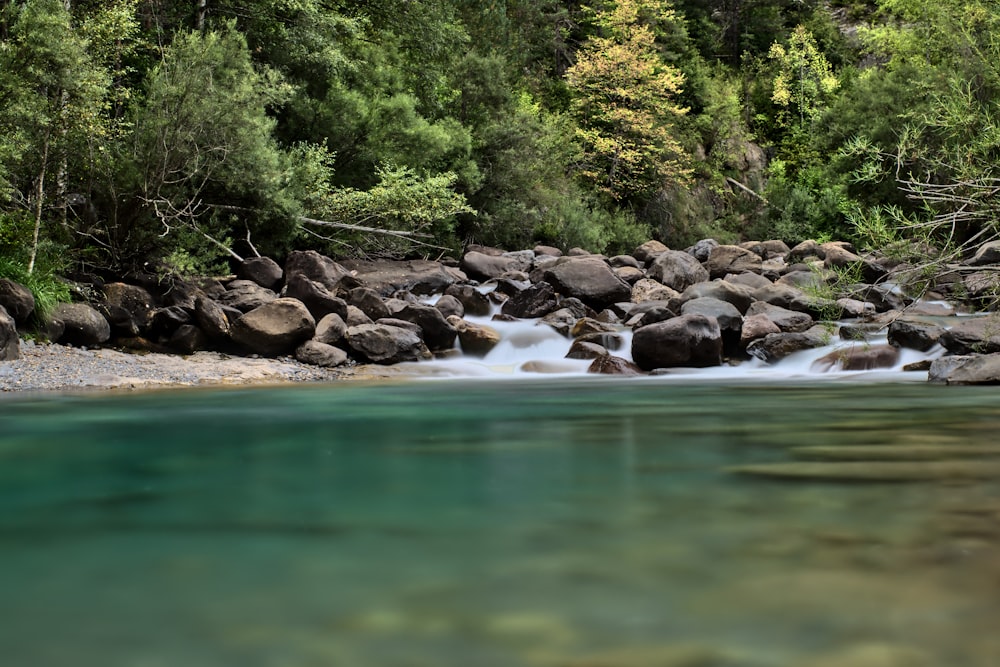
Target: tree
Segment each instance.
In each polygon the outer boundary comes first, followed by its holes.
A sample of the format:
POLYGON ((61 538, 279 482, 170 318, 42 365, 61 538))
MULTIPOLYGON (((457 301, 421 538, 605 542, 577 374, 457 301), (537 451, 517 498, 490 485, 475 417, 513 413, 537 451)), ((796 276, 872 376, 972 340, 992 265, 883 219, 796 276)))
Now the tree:
POLYGON ((800 131, 815 120, 828 103, 832 94, 839 86, 839 82, 812 35, 804 26, 800 25, 793 30, 786 46, 776 42, 771 46, 768 56, 775 63, 777 70, 773 83, 772 101, 783 110, 778 122, 785 127, 797 126, 800 131))
POLYGON ((675 123, 687 112, 675 103, 684 79, 679 70, 663 63, 659 57, 651 23, 678 20, 664 0, 619 0, 595 15, 594 22, 600 33, 586 41, 577 55, 577 62, 566 72, 567 80, 574 93, 572 110, 580 126, 578 137, 584 148, 584 161, 580 174, 616 201, 623 202, 648 196, 668 184, 685 180, 689 173, 687 154, 674 134, 675 123))

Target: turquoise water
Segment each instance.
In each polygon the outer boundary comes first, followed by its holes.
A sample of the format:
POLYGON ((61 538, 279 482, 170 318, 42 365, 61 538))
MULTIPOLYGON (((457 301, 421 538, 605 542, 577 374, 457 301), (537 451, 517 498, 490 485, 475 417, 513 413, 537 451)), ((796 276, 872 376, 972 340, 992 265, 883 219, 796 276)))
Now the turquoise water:
POLYGON ((575 378, 549 382, 447 382, 35 398, 0 400, 0 664, 21 667, 523 667, 793 666, 798 667, 994 667, 1000 660, 1000 480, 989 474, 938 477, 917 482, 785 480, 736 473, 733 466, 791 462, 808 455, 803 446, 893 447, 937 459, 996 465, 1000 408, 995 390, 903 384, 680 384, 575 378))

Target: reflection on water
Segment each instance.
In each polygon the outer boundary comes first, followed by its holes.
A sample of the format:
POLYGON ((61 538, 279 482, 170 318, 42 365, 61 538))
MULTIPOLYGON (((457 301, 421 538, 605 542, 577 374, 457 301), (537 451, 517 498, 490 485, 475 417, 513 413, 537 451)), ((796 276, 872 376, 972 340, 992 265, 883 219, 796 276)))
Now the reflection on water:
POLYGON ((673 667, 682 666, 791 667, 993 667, 1000 663, 1000 483, 992 474, 958 475, 946 464, 996 466, 1000 409, 991 390, 910 385, 708 385, 583 379, 557 382, 453 383, 226 391, 0 402, 0 653, 3 664, 30 667, 326 667, 673 667), (861 481, 775 478, 735 472, 798 461, 834 466, 869 458, 874 474, 861 481), (921 482, 898 483, 894 463, 933 466, 921 482))

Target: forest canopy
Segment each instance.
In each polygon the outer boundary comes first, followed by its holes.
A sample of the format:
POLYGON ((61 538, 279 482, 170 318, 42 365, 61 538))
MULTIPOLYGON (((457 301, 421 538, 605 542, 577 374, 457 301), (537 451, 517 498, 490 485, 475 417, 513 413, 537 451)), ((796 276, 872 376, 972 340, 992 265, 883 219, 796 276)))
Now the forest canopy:
POLYGON ((515 248, 542 243, 614 254, 652 237, 679 248, 709 236, 720 240, 834 238, 894 243, 911 238, 943 247, 994 235, 1000 196, 994 171, 1000 157, 1000 7, 987 0, 608 0, 585 4, 561 0, 0 0, 0 274, 213 271, 229 257, 312 248, 335 255, 445 255, 473 242, 515 248))

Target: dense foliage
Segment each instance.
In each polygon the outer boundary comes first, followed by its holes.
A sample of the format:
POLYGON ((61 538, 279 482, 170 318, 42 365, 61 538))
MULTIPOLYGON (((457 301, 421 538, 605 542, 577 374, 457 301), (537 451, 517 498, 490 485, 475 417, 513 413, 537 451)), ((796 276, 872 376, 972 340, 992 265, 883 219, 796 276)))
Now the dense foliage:
POLYGON ((0 9, 0 273, 209 270, 227 257, 311 247, 339 255, 442 254, 472 242, 520 247, 539 242, 614 253, 652 236, 681 247, 707 235, 724 239, 854 237, 862 230, 892 241, 920 231, 922 244, 952 245, 993 235, 1000 196, 994 171, 1000 152, 1000 8, 991 0, 602 0, 589 4, 559 0, 199 0, 5 0, 0 9))

